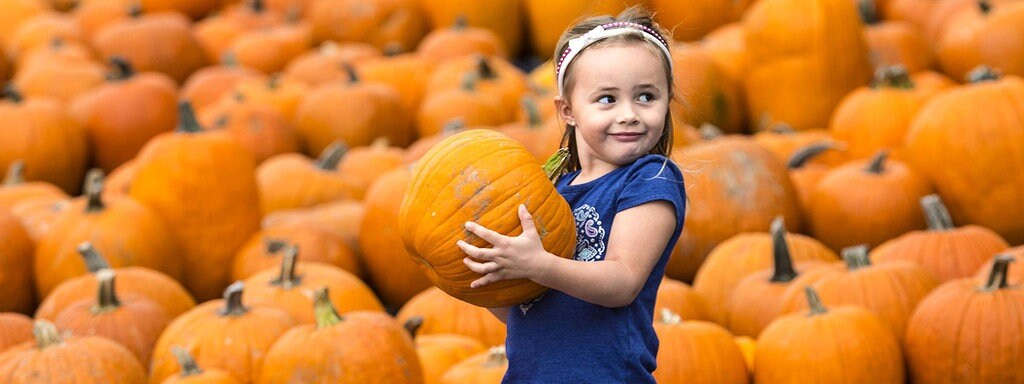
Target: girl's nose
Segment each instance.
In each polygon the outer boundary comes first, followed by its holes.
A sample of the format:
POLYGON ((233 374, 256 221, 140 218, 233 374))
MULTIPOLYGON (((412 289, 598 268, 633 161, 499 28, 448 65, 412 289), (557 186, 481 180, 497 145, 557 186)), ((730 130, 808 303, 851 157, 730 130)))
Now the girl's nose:
POLYGON ((623 125, 633 125, 639 122, 638 115, 636 111, 633 106, 628 104, 625 104, 621 106, 619 113, 617 117, 617 123, 623 125))

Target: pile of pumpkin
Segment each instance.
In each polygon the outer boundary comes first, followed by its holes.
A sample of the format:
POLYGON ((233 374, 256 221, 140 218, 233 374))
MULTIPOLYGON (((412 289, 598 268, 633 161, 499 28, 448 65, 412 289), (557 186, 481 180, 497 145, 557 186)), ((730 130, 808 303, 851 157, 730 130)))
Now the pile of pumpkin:
MULTIPOLYGON (((1012 0, 702 0, 694 1, 256 0, 248 2, 201 0, 0 0, 0 80, 6 84, 0 104, 0 282, 0 381, 53 383, 282 382, 497 383, 504 370, 504 326, 483 308, 456 299, 434 286, 403 245, 398 216, 408 189, 437 194, 447 187, 443 174, 430 184, 413 184, 412 166, 440 141, 473 128, 496 130, 518 141, 529 154, 520 163, 545 159, 559 147, 561 126, 552 114, 553 72, 549 61, 525 73, 523 57, 548 58, 561 31, 581 14, 616 13, 628 4, 646 4, 675 35, 675 158, 687 178, 690 209, 658 298, 659 382, 737 382, 1024 383, 1024 259, 1024 193, 1024 3, 1012 0)), ((459 157, 458 145, 435 149, 459 157)), ((488 192, 509 188, 495 181, 488 192)), ((461 235, 436 233, 438 241, 461 235)))

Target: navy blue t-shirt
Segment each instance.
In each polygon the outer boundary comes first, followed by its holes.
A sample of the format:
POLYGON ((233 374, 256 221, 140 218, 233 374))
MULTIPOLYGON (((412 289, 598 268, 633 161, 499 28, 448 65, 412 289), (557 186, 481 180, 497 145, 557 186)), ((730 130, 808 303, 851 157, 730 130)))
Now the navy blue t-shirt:
POLYGON ((579 172, 564 175, 555 185, 572 207, 577 227, 577 243, 575 259, 584 262, 598 262, 604 260, 608 240, 616 213, 651 201, 664 200, 674 205, 677 219, 676 230, 636 299, 626 307, 609 308, 589 303, 555 290, 550 290, 537 300, 511 308, 508 318, 506 348, 510 365, 502 383, 656 383, 651 373, 656 367, 658 340, 653 328, 653 313, 657 290, 673 247, 681 233, 685 214, 685 190, 681 172, 674 163, 659 155, 646 155, 630 165, 619 168, 595 180, 577 185, 569 185, 579 172))

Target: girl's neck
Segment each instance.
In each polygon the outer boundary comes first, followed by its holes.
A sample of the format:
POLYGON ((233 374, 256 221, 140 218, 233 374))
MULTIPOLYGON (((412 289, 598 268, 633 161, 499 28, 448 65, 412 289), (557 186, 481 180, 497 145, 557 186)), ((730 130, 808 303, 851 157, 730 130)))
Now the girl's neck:
POLYGON ((570 183, 570 185, 579 185, 596 180, 622 167, 617 165, 600 162, 592 162, 593 164, 588 164, 581 162, 580 172, 570 183))

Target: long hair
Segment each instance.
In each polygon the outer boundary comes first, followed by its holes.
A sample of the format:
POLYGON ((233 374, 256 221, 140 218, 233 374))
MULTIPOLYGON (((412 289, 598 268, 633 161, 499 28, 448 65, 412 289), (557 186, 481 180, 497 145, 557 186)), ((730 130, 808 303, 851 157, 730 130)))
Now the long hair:
MULTIPOLYGON (((639 24, 646 27, 659 34, 665 42, 672 42, 668 32, 663 29, 654 21, 651 13, 645 8, 641 6, 633 6, 626 9, 615 17, 606 15, 586 18, 569 27, 561 36, 556 47, 553 57, 558 58, 565 52, 569 40, 581 36, 598 26, 616 22, 629 22, 639 24)), ((666 57, 660 48, 638 34, 627 34, 606 38, 583 49, 584 51, 592 47, 615 42, 626 42, 643 44, 659 57, 663 59, 662 64, 668 83, 669 100, 675 99, 674 84, 670 62, 672 57, 666 57)), ((662 155, 668 157, 672 150, 673 134, 673 120, 671 114, 671 108, 667 108, 665 118, 665 125, 661 136, 656 144, 648 153, 662 155)), ((567 147, 570 153, 569 162, 566 168, 567 172, 575 171, 580 169, 575 132, 575 127, 565 123, 561 143, 562 147, 567 147)), ((573 66, 571 61, 566 65, 563 88, 566 94, 561 97, 567 97, 574 85, 573 66)), ((555 71, 560 70, 556 64, 555 71)))

